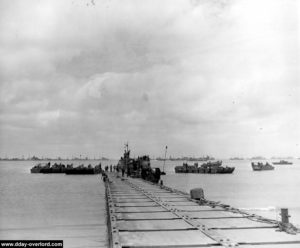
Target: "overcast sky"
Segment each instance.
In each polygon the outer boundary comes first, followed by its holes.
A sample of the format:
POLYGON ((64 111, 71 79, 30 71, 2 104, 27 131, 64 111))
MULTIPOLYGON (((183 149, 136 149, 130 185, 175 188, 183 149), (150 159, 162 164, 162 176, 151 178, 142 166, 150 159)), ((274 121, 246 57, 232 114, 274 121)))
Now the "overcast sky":
POLYGON ((268 156, 300 156, 300 56, 299 1, 295 0, 143 0, 98 0, 90 1, 78 0, 68 1, 0 0, 0 156, 17 156, 27 155, 50 156, 105 156, 117 159, 123 152, 124 143, 128 141, 134 155, 148 154, 152 156, 164 156, 164 147, 168 144, 168 154, 175 156, 200 156, 208 154, 216 157, 247 156, 261 155, 268 156))

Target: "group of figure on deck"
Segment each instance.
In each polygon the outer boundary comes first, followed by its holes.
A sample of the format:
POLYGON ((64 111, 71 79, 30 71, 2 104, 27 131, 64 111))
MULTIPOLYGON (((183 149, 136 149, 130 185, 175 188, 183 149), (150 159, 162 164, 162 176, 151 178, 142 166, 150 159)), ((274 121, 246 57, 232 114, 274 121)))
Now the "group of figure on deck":
POLYGON ((116 171, 122 173, 122 176, 126 175, 132 177, 140 178, 156 183, 158 183, 160 179, 161 172, 159 168, 152 169, 150 165, 150 160, 149 156, 143 156, 139 157, 136 159, 130 158, 130 150, 128 150, 128 145, 126 145, 124 155, 119 161, 116 167, 116 171))

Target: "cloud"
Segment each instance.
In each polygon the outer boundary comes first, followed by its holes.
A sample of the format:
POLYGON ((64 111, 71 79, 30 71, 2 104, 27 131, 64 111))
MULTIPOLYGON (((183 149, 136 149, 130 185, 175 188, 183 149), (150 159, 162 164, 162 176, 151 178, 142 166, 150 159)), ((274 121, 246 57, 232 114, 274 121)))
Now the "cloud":
POLYGON ((38 2, 33 1, 2 1, 0 7, 4 10, 0 20, 0 83, 0 119, 1 153, 13 154, 34 151, 42 155, 70 155, 75 153, 98 154, 99 150, 109 156, 119 157, 120 149, 125 141, 129 141, 137 152, 157 155, 166 144, 175 155, 193 154, 198 155, 208 154, 223 156, 266 154, 273 155, 290 153, 298 156, 294 144, 299 142, 300 135, 295 128, 299 123, 299 45, 297 13, 298 5, 295 1, 205 1, 146 1, 130 0, 122 2, 116 1, 95 1, 95 5, 87 5, 87 1, 48 1, 38 2), (20 135, 26 146, 18 146, 20 135), (264 146, 266 140, 273 145, 264 146))
POLYGON ((50 111, 39 113, 37 117, 38 122, 39 122, 43 125, 45 126, 50 125, 51 125, 51 122, 55 122, 60 116, 60 111, 58 110, 56 111, 50 111))

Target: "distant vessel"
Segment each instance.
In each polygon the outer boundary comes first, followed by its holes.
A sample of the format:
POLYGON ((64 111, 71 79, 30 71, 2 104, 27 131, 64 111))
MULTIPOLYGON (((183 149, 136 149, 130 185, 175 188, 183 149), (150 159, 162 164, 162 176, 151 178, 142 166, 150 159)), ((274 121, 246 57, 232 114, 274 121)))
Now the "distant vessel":
POLYGON ((251 164, 253 171, 257 171, 270 170, 274 170, 274 166, 270 165, 268 162, 265 164, 264 164, 260 162, 256 163, 252 162, 251 164))
POLYGON ((278 162, 273 162, 274 165, 290 165, 294 163, 290 162, 289 162, 285 160, 281 160, 278 162))
POLYGON ((244 158, 238 157, 234 157, 230 158, 230 160, 244 160, 244 158))
POLYGON ((252 160, 266 160, 266 158, 262 156, 255 156, 250 159, 252 160))
POLYGON ((198 168, 198 163, 194 163, 194 165, 188 165, 187 163, 183 163, 183 165, 181 166, 176 166, 175 169, 175 173, 199 173, 204 174, 202 173, 213 174, 232 174, 235 169, 235 167, 223 167, 222 165, 222 161, 218 161, 214 162, 208 162, 203 164, 199 167, 198 168))
POLYGON ((170 157, 166 159, 165 158, 161 158, 161 157, 156 158, 157 161, 162 161, 166 160, 173 161, 184 161, 199 162, 199 161, 204 162, 211 160, 215 160, 215 158, 213 157, 208 156, 205 156, 201 157, 186 157, 174 158, 170 157))
POLYGON ((294 159, 294 157, 290 156, 284 157, 280 157, 272 156, 271 159, 272 159, 276 160, 274 159, 283 160, 290 159, 294 159))

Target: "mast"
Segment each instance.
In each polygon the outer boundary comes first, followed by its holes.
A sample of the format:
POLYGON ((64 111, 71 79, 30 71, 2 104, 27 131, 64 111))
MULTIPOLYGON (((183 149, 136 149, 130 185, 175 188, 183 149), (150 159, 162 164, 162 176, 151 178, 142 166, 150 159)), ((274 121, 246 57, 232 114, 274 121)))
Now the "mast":
POLYGON ((165 150, 164 162, 163 167, 163 171, 164 173, 165 163, 167 151, 167 147, 168 148, 166 145, 165 150))
POLYGON ((125 168, 128 172, 128 162, 130 154, 129 156, 129 152, 130 153, 128 146, 128 143, 129 142, 125 143, 125 149, 124 156, 125 168))

